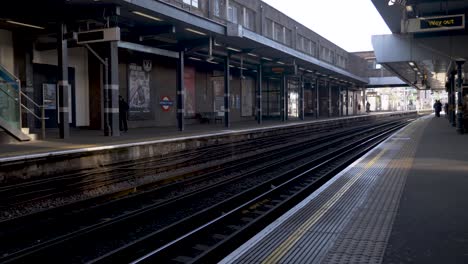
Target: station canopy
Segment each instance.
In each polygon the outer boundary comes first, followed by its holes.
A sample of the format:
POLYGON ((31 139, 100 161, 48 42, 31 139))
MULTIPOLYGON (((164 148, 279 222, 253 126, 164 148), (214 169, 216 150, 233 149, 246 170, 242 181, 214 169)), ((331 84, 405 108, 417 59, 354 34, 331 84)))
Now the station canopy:
MULTIPOLYGON (((466 29, 466 13, 468 9, 468 0, 372 0, 374 4, 393 34, 385 35, 377 35, 372 37, 372 43, 375 51, 377 62, 395 74, 410 86, 420 89, 445 90, 448 75, 457 68, 457 62, 465 62, 468 58, 468 33, 466 29)), ((465 75, 468 71, 468 66, 464 66, 465 75)))

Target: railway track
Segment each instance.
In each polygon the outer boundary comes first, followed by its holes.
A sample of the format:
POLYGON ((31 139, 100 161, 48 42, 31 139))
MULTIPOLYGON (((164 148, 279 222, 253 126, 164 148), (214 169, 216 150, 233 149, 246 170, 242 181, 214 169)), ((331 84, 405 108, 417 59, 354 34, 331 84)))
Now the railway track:
MULTIPOLYGON (((70 196, 87 190, 97 189, 115 184, 121 182, 132 181, 153 175, 170 172, 182 168, 210 162, 214 159, 219 159, 232 157, 252 150, 259 149, 287 142, 293 140, 298 140, 291 137, 310 136, 311 133, 324 133, 342 127, 334 125, 326 128, 318 128, 314 130, 298 132, 287 132, 280 135, 267 136, 260 138, 255 138, 247 141, 234 143, 220 144, 213 146, 204 147, 194 151, 187 151, 163 157, 152 158, 136 161, 122 163, 107 167, 70 173, 66 175, 59 175, 45 179, 16 184, 8 185, 0 187, 0 207, 5 209, 43 200, 70 196)), ((169 181, 164 180, 156 180, 156 183, 165 184, 169 181)), ((171 181, 180 179, 177 177, 170 177, 171 181)), ((195 176, 189 173, 183 177, 195 176)))
MULTIPOLYGON (((243 173, 238 176, 213 185, 204 187, 167 200, 155 197, 150 198, 151 195, 164 193, 164 188, 138 196, 133 199, 112 202, 103 207, 97 206, 90 210, 82 210, 81 215, 91 216, 87 220, 81 218, 75 224, 87 226, 76 230, 31 246, 7 255, 0 259, 0 261, 11 262, 18 261, 22 262, 30 260, 36 261, 41 260, 45 261, 52 256, 57 259, 53 252, 60 252, 65 262, 79 262, 92 260, 93 256, 98 257, 112 250, 112 246, 103 246, 95 252, 87 253, 90 259, 81 256, 71 257, 62 250, 71 246, 75 249, 80 248, 88 241, 94 241, 98 238, 110 240, 114 229, 124 233, 132 233, 132 226, 139 226, 138 230, 149 223, 144 224, 141 219, 149 218, 166 213, 170 208, 201 198, 200 193, 214 193, 214 189, 224 185, 235 185, 234 182, 246 177, 253 177, 257 174, 266 173, 267 168, 271 169, 295 159, 300 159, 300 155, 309 156, 315 151, 322 152, 330 148, 330 142, 334 142, 329 138, 322 138, 322 143, 318 140, 311 141, 309 146, 323 144, 322 148, 312 148, 310 152, 305 151, 301 152, 296 148, 308 146, 301 142, 295 149, 291 147, 283 152, 276 150, 271 151, 278 156, 285 156, 287 151, 298 152, 295 156, 289 155, 289 159, 284 159, 276 164, 272 162, 262 168, 243 173), (139 208, 132 207, 122 205, 138 204, 144 201, 151 201, 152 205, 143 206, 139 208), (104 214, 95 214, 99 212, 104 214), (124 212, 126 209, 129 213, 124 212), (117 208, 121 208, 120 212, 117 208)), ((175 216, 164 224, 150 223, 149 226, 154 229, 163 230, 172 222, 179 221, 185 217, 189 218, 196 214, 196 212, 189 212, 185 215, 181 214, 175 216)), ((126 247, 130 243, 134 243, 145 232, 135 232, 128 238, 114 238, 126 247)), ((362 127, 353 135, 350 131, 342 132, 342 136, 336 133, 331 137, 342 137, 341 142, 357 136, 364 131, 362 127)), ((249 163, 233 165, 231 169, 224 168, 219 171, 214 172, 208 178, 223 172, 234 171, 241 167, 247 167, 249 163)), ((77 213, 68 215, 68 218, 55 218, 55 223, 66 222, 71 219, 77 219, 80 215, 79 205, 77 213)), ((173 184, 173 190, 179 190, 183 185, 173 184)), ((265 160, 275 160, 272 155, 264 157, 265 160)), ((12 242, 5 235, 1 240, 12 242)), ((27 217, 22 223, 17 221, 20 225, 28 222, 27 217)), ((44 219, 54 219, 50 215, 44 219)), ((197 184, 193 181, 184 184, 197 184)), ((374 125, 373 131, 380 127, 374 125)), ((228 199, 221 196, 220 201, 228 199)), ((54 220, 47 223, 54 225, 54 220)), ((56 210, 55 215, 61 215, 56 210)), ((9 230, 16 230, 10 226, 9 230)), ((45 227, 43 231, 48 232, 45 227)), ((259 158, 256 162, 261 162, 259 158)))
POLYGON ((361 141, 350 144, 344 148, 339 148, 303 166, 284 173, 269 181, 243 192, 239 196, 251 198, 244 203, 237 201, 239 197, 234 197, 207 209, 194 216, 182 220, 164 229, 154 233, 134 243, 127 245, 93 261, 93 263, 113 263, 118 260, 123 262, 140 263, 214 263, 218 261, 302 200, 336 174, 370 149, 374 147, 395 131, 401 128, 406 124, 400 124, 381 132, 377 135, 370 135, 361 141), (160 246, 153 250, 156 245, 160 246))

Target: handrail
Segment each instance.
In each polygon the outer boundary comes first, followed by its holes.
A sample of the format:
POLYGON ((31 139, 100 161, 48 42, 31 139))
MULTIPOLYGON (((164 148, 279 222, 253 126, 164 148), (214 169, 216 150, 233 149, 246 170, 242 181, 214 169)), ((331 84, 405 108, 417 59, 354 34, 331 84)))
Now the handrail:
POLYGON ((20 89, 19 93, 19 97, 24 97, 30 102, 41 110, 41 117, 40 117, 34 113, 34 111, 30 109, 26 106, 20 102, 21 103, 20 112, 22 107, 24 109, 27 111, 31 114, 37 119, 41 121, 41 129, 42 139, 45 139, 45 120, 47 120, 50 118, 46 117, 45 116, 45 107, 44 105, 40 105, 37 103, 23 92, 20 89))
POLYGON ((0 70, 4 71, 5 72, 11 77, 18 83, 20 82, 19 78, 18 78, 3 66, 0 63, 0 70))
POLYGON ((24 108, 26 110, 39 120, 46 120, 50 119, 48 117, 44 117, 42 118, 37 115, 31 110, 23 104, 21 104, 22 108, 24 108))
POLYGON ((37 107, 39 108, 43 108, 44 106, 45 105, 40 105, 38 104, 32 99, 24 93, 25 92, 20 91, 22 97, 25 97, 27 99, 37 107))

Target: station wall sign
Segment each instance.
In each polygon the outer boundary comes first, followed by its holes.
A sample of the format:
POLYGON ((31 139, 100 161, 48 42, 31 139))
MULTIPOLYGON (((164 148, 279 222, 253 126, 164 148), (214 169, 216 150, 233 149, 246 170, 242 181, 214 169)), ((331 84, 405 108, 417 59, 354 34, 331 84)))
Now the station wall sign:
POLYGON ((163 96, 160 101, 160 105, 163 111, 166 112, 170 111, 170 109, 173 105, 174 104, 172 100, 167 96, 163 96))
POLYGON ((409 19, 406 21, 402 21, 402 32, 412 33, 442 31, 465 29, 465 17, 464 13, 459 15, 440 16, 428 17, 424 17, 409 19))

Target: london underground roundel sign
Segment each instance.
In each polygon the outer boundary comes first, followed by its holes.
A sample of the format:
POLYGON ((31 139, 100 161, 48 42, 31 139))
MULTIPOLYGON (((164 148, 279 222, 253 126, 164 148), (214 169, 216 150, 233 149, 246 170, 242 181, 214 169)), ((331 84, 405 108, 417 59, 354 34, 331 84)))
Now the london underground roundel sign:
POLYGON ((163 96, 160 101, 160 105, 163 111, 167 112, 171 110, 170 109, 173 105, 173 101, 167 96, 163 96))

